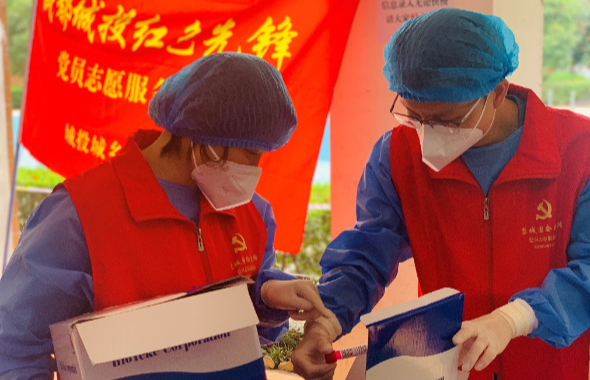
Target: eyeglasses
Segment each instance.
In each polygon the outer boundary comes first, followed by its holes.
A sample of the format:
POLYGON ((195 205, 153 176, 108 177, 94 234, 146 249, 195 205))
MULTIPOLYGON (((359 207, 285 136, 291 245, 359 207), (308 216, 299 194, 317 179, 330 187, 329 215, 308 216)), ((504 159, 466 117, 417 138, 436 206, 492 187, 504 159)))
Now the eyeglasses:
MULTIPOLYGON (((482 98, 477 99, 470 109, 458 123, 453 120, 424 120, 411 116, 393 111, 395 105, 399 95, 397 95, 390 109, 390 112, 398 122, 406 126, 416 129, 426 126, 451 134, 456 132, 460 126, 471 114, 481 99, 482 98)), ((485 97, 483 109, 477 123, 481 120, 487 101, 487 97, 485 97)))

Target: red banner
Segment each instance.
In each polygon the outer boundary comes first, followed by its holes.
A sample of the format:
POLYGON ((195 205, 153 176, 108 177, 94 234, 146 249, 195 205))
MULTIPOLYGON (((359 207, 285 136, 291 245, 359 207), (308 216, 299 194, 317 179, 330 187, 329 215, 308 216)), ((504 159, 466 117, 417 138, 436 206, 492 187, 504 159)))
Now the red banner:
POLYGON ((235 51, 262 57, 281 71, 297 110, 299 125, 290 142, 280 150, 263 156, 263 175, 257 191, 272 203, 277 221, 276 249, 287 252, 298 252, 301 244, 311 183, 334 86, 358 0, 255 0, 179 1, 103 0, 38 0, 29 67, 21 141, 35 158, 54 171, 66 177, 73 176, 117 154, 129 134, 140 128, 156 128, 147 115, 148 103, 165 78, 199 57, 224 51, 235 51))

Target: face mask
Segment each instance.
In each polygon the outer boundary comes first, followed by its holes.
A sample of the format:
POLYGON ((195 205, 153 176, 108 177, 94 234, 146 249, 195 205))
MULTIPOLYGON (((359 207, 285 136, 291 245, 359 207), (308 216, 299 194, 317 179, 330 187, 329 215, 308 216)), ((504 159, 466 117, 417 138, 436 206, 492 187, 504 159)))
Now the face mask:
MULTIPOLYGON (((252 198, 261 175, 262 170, 260 167, 240 164, 230 161, 226 161, 222 166, 202 164, 197 166, 194 151, 191 143, 193 161, 195 166, 191 174, 192 177, 205 197, 216 211, 220 211, 240 206, 250 202, 252 198)), ((217 161, 221 160, 211 146, 207 146, 217 161)))
MULTIPOLYGON (((439 171, 458 157, 483 138, 486 135, 477 127, 485 110, 485 106, 475 126, 471 129, 459 128, 452 128, 441 125, 421 125, 416 129, 419 137, 422 150, 422 161, 435 171, 439 171)), ((490 131, 495 115, 495 109, 489 129, 488 127, 486 134, 490 131)))

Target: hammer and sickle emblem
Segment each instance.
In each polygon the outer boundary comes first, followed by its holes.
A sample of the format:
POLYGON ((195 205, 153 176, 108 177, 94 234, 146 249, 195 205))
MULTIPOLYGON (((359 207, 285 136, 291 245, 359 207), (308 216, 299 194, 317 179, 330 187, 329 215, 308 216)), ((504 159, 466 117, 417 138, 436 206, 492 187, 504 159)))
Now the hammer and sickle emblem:
POLYGON ((232 245, 234 245, 234 253, 237 253, 243 251, 247 249, 246 243, 244 238, 240 233, 236 233, 236 234, 232 239, 232 245))
POLYGON ((536 220, 544 220, 552 218, 552 207, 550 203, 546 200, 544 199, 537 207, 537 211, 538 211, 542 214, 536 214, 536 220))

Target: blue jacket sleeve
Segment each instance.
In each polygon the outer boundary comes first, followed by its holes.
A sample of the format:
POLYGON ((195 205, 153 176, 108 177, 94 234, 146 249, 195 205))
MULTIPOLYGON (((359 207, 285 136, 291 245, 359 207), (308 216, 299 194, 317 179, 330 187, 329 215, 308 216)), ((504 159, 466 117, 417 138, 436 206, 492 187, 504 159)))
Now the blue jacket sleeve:
POLYGON ((23 231, 18 244, 0 281, 0 379, 20 380, 37 379, 52 379, 55 368, 55 361, 49 355, 54 351, 49 330, 49 325, 93 310, 93 297, 90 262, 84 236, 76 211, 66 190, 62 188, 47 197, 31 214, 23 231))
POLYGON ((259 338, 262 345, 272 343, 278 341, 289 330, 288 321, 289 317, 287 311, 270 308, 262 301, 260 294, 260 288, 267 280, 291 280, 295 278, 274 267, 276 260, 274 245, 274 239, 276 228, 276 224, 271 205, 256 193, 253 198, 254 203, 263 218, 265 224, 267 229, 267 242, 262 263, 254 284, 250 288, 250 295, 260 321, 258 328, 259 338))
POLYGON ((530 336, 540 338, 552 346, 560 348, 568 346, 590 327, 590 184, 589 180, 581 194, 573 220, 570 239, 566 252, 568 262, 567 267, 551 270, 540 287, 527 289, 514 295, 511 299, 520 298, 527 302, 533 309, 539 322, 538 326, 530 336))
POLYGON ((411 253, 399 198, 394 188, 391 176, 390 151, 390 142, 391 132, 387 132, 374 146, 358 185, 356 207, 357 221, 354 228, 345 230, 329 244, 320 261, 323 274, 320 279, 319 291, 325 305, 335 313, 342 326, 343 334, 348 333, 360 321, 360 316, 371 311, 382 296, 385 288, 396 277, 399 263, 411 257, 411 253))

